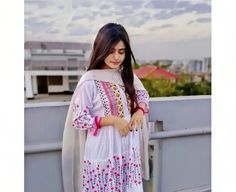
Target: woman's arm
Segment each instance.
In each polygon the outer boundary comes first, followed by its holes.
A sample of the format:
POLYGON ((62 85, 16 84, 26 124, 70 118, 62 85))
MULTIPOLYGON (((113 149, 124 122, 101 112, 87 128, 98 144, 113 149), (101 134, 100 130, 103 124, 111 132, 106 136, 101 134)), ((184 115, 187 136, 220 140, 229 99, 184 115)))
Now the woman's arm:
POLYGON ((145 90, 136 90, 137 101, 138 103, 138 107, 136 111, 132 116, 130 121, 129 124, 130 129, 132 130, 136 129, 137 131, 139 126, 140 127, 142 125, 144 113, 145 114, 149 112, 149 96, 147 91, 145 90))
POLYGON ((86 81, 77 89, 76 90, 75 95, 75 99, 73 105, 73 117, 72 124, 74 128, 84 130, 92 130, 96 128, 95 119, 95 118, 90 112, 93 107, 93 98, 94 86, 94 82, 92 81, 86 81))

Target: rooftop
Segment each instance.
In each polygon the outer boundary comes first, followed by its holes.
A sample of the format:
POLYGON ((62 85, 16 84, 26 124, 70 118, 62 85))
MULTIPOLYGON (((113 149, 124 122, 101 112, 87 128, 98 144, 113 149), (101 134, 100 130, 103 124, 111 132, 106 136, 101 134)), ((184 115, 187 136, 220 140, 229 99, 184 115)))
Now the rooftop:
POLYGON ((25 98, 25 103, 37 103, 52 102, 56 102, 54 101, 59 102, 70 101, 72 96, 72 94, 38 94, 34 96, 34 99, 29 99, 29 100, 25 98))
POLYGON ((157 78, 163 77, 169 79, 178 79, 178 76, 175 74, 167 71, 159 67, 151 65, 145 65, 147 66, 143 66, 138 69, 134 70, 135 74, 140 78, 142 79, 143 78, 150 78, 159 79, 157 78))

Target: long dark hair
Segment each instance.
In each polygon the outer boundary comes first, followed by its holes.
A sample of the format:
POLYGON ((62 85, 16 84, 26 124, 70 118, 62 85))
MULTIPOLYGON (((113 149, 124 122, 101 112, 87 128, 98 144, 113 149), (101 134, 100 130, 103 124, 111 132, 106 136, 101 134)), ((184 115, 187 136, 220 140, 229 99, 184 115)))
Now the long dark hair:
POLYGON ((110 49, 120 41, 123 41, 125 45, 125 58, 122 64, 120 65, 122 66, 121 73, 121 77, 125 87, 125 91, 128 95, 131 101, 131 114, 133 114, 136 110, 135 104, 138 105, 134 86, 133 81, 134 83, 134 78, 132 68, 131 60, 133 59, 134 63, 136 63, 135 58, 131 50, 129 37, 125 29, 122 25, 113 23, 109 23, 105 25, 99 30, 99 31, 95 39, 91 55, 90 60, 89 66, 87 70, 97 69, 101 69, 103 67, 105 58, 110 54, 110 49))

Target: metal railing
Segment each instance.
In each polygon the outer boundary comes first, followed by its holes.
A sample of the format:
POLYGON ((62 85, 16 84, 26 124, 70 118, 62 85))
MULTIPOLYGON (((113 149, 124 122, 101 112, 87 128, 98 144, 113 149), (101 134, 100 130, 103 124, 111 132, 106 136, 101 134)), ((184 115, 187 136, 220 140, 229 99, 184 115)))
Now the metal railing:
POLYGON ((178 130, 168 131, 164 131, 152 132, 152 134, 150 136, 150 140, 163 139, 173 138, 180 137, 192 136, 199 135, 211 134, 211 128, 209 127, 205 127, 207 128, 196 128, 186 129, 178 130))

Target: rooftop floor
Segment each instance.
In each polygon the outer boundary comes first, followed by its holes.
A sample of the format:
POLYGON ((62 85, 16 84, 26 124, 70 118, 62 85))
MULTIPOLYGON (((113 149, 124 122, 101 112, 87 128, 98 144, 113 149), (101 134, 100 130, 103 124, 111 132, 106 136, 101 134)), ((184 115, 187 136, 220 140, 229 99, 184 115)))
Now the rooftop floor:
POLYGON ((34 99, 26 99, 25 97, 25 103, 37 103, 44 102, 57 101, 61 102, 59 101, 70 101, 72 96, 72 94, 38 94, 34 96, 34 99))

